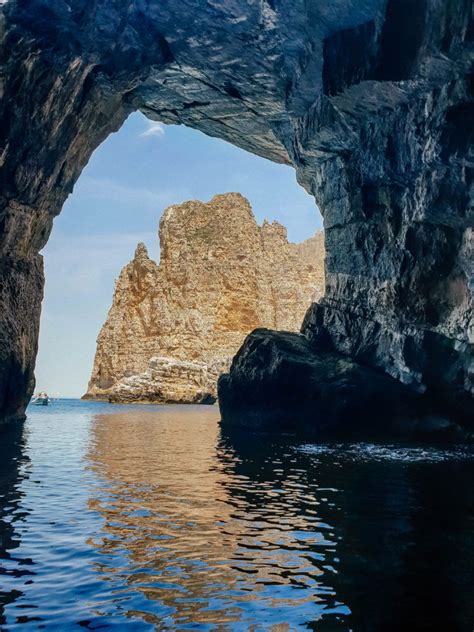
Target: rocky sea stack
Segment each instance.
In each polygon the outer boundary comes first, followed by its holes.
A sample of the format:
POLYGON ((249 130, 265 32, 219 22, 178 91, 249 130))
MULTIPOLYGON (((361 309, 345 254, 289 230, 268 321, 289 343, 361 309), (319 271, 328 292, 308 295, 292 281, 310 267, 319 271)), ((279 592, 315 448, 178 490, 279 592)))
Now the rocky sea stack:
POLYGON ((144 244, 138 244, 134 258, 122 271, 116 283, 112 307, 98 338, 95 362, 86 397, 117 402, 166 402, 211 403, 215 401, 218 376, 229 369, 232 358, 249 332, 258 327, 298 331, 303 317, 311 302, 322 295, 324 284, 324 241, 322 232, 299 244, 288 243, 286 228, 277 222, 257 224, 248 201, 236 192, 216 196, 208 203, 193 201, 167 208, 160 221, 160 264, 150 259, 144 244))

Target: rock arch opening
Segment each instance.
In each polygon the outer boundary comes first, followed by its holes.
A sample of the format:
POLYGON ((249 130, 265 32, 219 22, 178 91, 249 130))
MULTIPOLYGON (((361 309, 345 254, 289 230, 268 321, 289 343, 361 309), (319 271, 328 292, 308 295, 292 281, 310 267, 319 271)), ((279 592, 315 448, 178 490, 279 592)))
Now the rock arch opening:
POLYGON ((394 3, 372 0, 363 4, 346 0, 333 3, 281 0, 276 3, 211 3, 158 1, 117 4, 107 0, 95 3, 10 0, 1 10, 2 57, 1 160, 0 413, 3 419, 21 417, 31 389, 42 291, 42 264, 38 252, 46 243, 52 223, 93 150, 136 109, 154 120, 188 125, 274 161, 294 165, 299 182, 316 197, 325 219, 327 254, 326 296, 306 319, 306 334, 315 348, 323 344, 381 370, 418 391, 428 393, 441 409, 447 406, 472 419, 472 268, 469 255, 472 243, 471 142, 466 144, 463 113, 472 109, 472 14, 469 0, 446 3, 426 0, 416 15, 422 33, 412 38, 399 65, 386 52, 394 26, 411 37, 410 12, 400 13, 394 3))
MULTIPOLYGON (((298 331, 311 300, 323 294, 323 237, 314 235, 323 225, 312 198, 297 184, 292 167, 278 165, 184 126, 164 126, 135 113, 95 151, 55 224, 47 246, 42 252, 46 278, 36 370, 37 390, 46 390, 50 396, 79 397, 86 393, 94 363, 97 336, 108 321, 108 343, 100 344, 94 374, 101 374, 100 384, 147 372, 152 357, 218 366, 237 351, 246 334, 258 326, 298 331), (253 314, 253 320, 245 320, 246 309, 253 314), (225 313, 228 321, 226 333, 222 323, 225 313), (136 249, 142 241, 148 250, 136 249), (163 213, 168 220, 160 228, 163 213), (112 304, 114 315, 107 316, 112 304)), ((115 393, 95 393, 103 398, 115 393)))

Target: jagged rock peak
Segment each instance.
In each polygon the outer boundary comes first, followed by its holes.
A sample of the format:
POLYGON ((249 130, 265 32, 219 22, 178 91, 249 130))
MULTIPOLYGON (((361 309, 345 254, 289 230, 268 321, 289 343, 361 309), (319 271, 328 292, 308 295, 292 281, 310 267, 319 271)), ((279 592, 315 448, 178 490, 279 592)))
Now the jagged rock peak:
POLYGON ((324 244, 322 232, 300 244, 288 243, 285 227, 277 222, 257 224, 248 199, 237 193, 215 195, 208 203, 195 200, 167 207, 160 221, 160 264, 151 261, 143 244, 138 245, 134 258, 121 272, 115 288, 113 303, 98 339, 96 356, 87 395, 119 401, 207 401, 215 396, 218 375, 229 367, 230 361, 247 334, 256 327, 265 326, 298 331, 307 307, 323 293, 324 244))
POLYGON ((261 229, 262 235, 264 239, 267 236, 273 237, 277 237, 283 241, 288 243, 288 237, 287 228, 276 220, 270 223, 265 219, 262 224, 261 229))
POLYGON ((149 256, 148 251, 146 246, 143 242, 139 242, 137 245, 135 252, 134 257, 135 260, 144 259, 149 259, 149 256))

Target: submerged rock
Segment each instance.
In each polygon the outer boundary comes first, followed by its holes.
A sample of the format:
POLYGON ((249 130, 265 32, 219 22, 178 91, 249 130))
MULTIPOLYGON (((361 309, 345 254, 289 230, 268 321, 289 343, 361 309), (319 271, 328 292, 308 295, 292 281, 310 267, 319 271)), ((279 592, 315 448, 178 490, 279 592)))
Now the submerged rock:
POLYGON ((122 401, 189 402, 209 402, 216 400, 218 375, 229 368, 232 358, 248 333, 260 326, 298 330, 305 312, 313 300, 323 293, 324 235, 320 233, 300 244, 288 243, 286 228, 276 222, 257 224, 248 201, 237 192, 216 196, 208 203, 192 201, 166 208, 160 223, 160 264, 151 260, 144 245, 138 245, 133 261, 124 267, 116 284, 112 306, 98 338, 94 366, 86 397, 122 401))
POLYGON ((429 437, 464 438, 457 425, 446 420, 428 416, 423 398, 391 377, 333 351, 316 351, 302 334, 287 332, 276 332, 258 328, 249 335, 233 361, 229 373, 221 376, 218 383, 219 404, 224 425, 250 428, 254 430, 287 431, 314 434, 320 437, 343 437, 347 439, 359 439, 401 437, 415 439, 429 437))

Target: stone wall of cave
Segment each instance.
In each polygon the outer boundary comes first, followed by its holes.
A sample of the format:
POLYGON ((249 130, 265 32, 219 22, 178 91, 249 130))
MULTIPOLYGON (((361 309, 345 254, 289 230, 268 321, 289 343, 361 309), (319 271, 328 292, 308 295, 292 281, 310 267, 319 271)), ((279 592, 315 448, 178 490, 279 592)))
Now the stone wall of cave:
POLYGON ((327 249, 325 298, 309 310, 302 329, 315 349, 332 348, 366 363, 439 400, 439 405, 472 410, 472 288, 473 284, 472 239, 473 154, 472 127, 465 123, 474 119, 472 17, 470 0, 286 0, 208 0, 130 0, 10 0, 0 8, 1 66, 0 126, 0 418, 21 418, 33 388, 43 277, 40 252, 57 215, 94 149, 134 111, 139 109, 152 119, 191 126, 269 159, 294 165, 300 184, 314 195, 324 215, 327 249))

